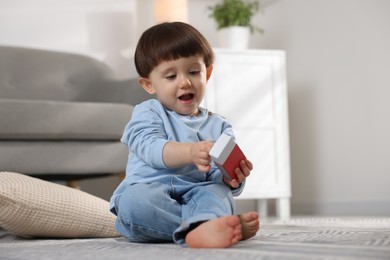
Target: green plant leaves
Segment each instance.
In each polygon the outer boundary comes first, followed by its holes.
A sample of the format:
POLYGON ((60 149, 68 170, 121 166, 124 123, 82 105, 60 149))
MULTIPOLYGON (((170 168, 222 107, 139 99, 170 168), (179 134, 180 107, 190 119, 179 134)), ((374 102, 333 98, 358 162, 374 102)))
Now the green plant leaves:
POLYGON ((261 29, 251 25, 251 19, 254 14, 259 10, 259 3, 256 1, 246 3, 241 0, 223 0, 221 3, 208 7, 211 12, 210 17, 214 18, 217 23, 218 30, 219 29, 231 26, 246 26, 250 27, 252 34, 255 30, 261 32, 261 29))

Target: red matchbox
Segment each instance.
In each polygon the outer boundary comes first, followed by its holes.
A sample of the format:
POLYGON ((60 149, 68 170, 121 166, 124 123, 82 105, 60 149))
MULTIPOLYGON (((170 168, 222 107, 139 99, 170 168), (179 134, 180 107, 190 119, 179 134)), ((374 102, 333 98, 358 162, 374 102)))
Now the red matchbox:
POLYGON ((236 175, 235 170, 239 165, 241 161, 246 159, 246 158, 242 151, 231 136, 223 134, 217 139, 209 153, 209 154, 218 167, 225 176, 229 179, 237 179, 236 175))

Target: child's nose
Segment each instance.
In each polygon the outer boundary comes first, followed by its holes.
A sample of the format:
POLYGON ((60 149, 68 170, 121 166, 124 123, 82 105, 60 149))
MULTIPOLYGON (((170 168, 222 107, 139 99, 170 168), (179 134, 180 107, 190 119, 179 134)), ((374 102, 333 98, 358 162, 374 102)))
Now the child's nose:
POLYGON ((185 88, 191 86, 191 82, 187 77, 183 77, 182 81, 181 82, 181 88, 185 88))

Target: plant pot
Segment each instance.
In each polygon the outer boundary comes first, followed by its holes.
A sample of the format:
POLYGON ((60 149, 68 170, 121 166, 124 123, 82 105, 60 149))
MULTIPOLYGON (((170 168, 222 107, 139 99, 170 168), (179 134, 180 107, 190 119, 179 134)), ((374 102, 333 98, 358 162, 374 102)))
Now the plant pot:
POLYGON ((228 27, 218 30, 218 37, 219 47, 221 48, 238 49, 242 50, 243 49, 248 49, 249 45, 250 29, 249 27, 237 26, 231 26, 233 27, 228 27))

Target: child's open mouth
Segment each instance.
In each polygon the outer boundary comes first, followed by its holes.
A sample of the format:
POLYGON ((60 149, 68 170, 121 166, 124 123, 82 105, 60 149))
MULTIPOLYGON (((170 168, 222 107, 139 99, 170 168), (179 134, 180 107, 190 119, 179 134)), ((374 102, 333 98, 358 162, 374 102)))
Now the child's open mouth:
POLYGON ((194 96, 194 94, 190 93, 189 93, 179 96, 179 100, 186 102, 189 102, 193 100, 194 96))

